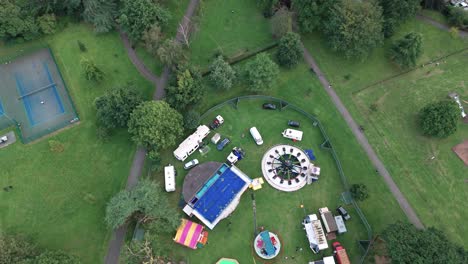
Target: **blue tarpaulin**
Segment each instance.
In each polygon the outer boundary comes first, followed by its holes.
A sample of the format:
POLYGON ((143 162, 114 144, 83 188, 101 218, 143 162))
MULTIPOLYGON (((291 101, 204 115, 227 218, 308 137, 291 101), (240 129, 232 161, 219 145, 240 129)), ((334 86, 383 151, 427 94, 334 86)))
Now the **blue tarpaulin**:
POLYGON ((306 149, 305 152, 311 161, 312 160, 316 160, 316 157, 315 157, 312 149, 306 149))

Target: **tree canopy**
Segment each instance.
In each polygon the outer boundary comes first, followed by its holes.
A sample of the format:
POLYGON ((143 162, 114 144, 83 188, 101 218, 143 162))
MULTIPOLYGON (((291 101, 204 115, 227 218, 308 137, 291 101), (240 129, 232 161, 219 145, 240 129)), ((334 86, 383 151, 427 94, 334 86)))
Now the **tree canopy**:
POLYGON ((122 0, 122 7, 120 11, 119 23, 125 31, 133 41, 139 41, 144 31, 154 25, 162 26, 166 24, 170 18, 170 13, 165 9, 157 2, 152 0, 122 0))
POLYGON ((422 108, 419 114, 419 118, 420 124, 423 134, 427 136, 431 136, 440 138, 444 138, 456 132, 458 124, 458 120, 460 117, 460 110, 457 105, 454 101, 444 100, 436 102, 430 103, 423 108, 422 108))
POLYGON ((136 143, 149 149, 164 149, 172 146, 176 144, 176 139, 182 135, 183 131, 183 119, 181 114, 169 106, 169 104, 163 101, 148 101, 141 104, 131 113, 129 123, 128 121, 129 132, 136 143))
POLYGON ((99 125, 100 125, 108 129, 127 127, 127 125, 130 115, 133 111, 143 100, 141 94, 134 89, 130 84, 128 87, 122 87, 114 89, 108 91, 103 95, 95 99, 95 105, 97 112, 97 118, 99 125))
POLYGON ((363 201, 369 197, 367 186, 363 184, 353 184, 350 189, 350 192, 354 199, 359 201, 363 201))
POLYGON ((293 8, 296 13, 297 17, 297 22, 299 27, 302 32, 311 32, 321 27, 328 16, 331 9, 334 5, 340 5, 340 0, 294 0, 292 3, 293 8))
POLYGON ((21 38, 25 40, 30 40, 34 38, 39 35, 39 28, 35 20, 35 18, 31 13, 24 10, 16 1, 12 0, 2 0, 0 3, 0 39, 6 39, 21 38))
POLYGON ((391 0, 393 1, 385 0, 379 0, 379 3, 382 8, 383 12, 383 31, 385 37, 389 37, 393 35, 396 29, 399 25, 417 14, 416 13, 420 8, 420 0, 391 0))
POLYGON ((82 58, 81 63, 81 65, 84 71, 85 77, 88 80, 97 82, 101 81, 104 77, 104 73, 103 72, 96 64, 93 60, 86 58, 82 58))
POLYGON ((400 39, 396 40, 392 45, 390 49, 390 53, 391 59, 404 68, 416 66, 417 59, 421 56, 422 52, 422 35, 418 33, 412 32, 404 36, 400 39))
POLYGON ((202 78, 200 73, 196 69, 190 68, 182 68, 177 74, 177 80, 176 85, 172 85, 167 88, 166 100, 172 107, 178 110, 182 110, 186 109, 188 105, 194 105, 198 103, 202 100, 205 93, 205 88, 202 82, 202 78))
POLYGON ((282 7, 277 11, 271 19, 271 25, 272 35, 276 38, 280 38, 284 36, 287 33, 292 31, 292 12, 289 11, 286 7, 282 7))
POLYGON ((154 230, 162 232, 175 230, 180 225, 180 219, 176 210, 170 206, 166 196, 162 193, 162 188, 152 181, 147 179, 144 179, 139 181, 135 188, 128 190, 122 190, 110 200, 106 208, 106 215, 105 220, 108 226, 114 229, 119 227, 131 219, 134 219, 144 224, 148 225, 154 230))
POLYGON ((302 57, 303 53, 300 37, 297 33, 289 32, 280 39, 278 47, 277 56, 278 61, 280 65, 289 68, 291 68, 297 65, 302 57))
POLYGON ((245 78, 248 85, 248 90, 254 92, 258 92, 265 91, 271 88, 279 73, 279 69, 277 64, 271 60, 271 58, 265 53, 259 53, 253 60, 248 62, 245 66, 245 78))
POLYGON ((365 58, 373 48, 382 43, 383 39, 382 26, 382 9, 373 1, 340 0, 340 4, 333 5, 326 21, 322 27, 330 45, 335 50, 341 52, 347 57, 352 57, 365 58))
POLYGON ((170 39, 166 39, 159 47, 157 50, 157 55, 161 61, 165 64, 175 67, 177 65, 184 61, 185 57, 182 44, 177 41, 178 40, 170 39))
POLYGON ((110 31, 113 27, 115 22, 115 18, 118 13, 118 5, 117 0, 83 0, 82 3, 83 7, 82 16, 84 20, 92 24, 93 24, 95 32, 102 33, 110 31))
POLYGON ((163 39, 163 36, 160 25, 153 25, 143 33, 142 39, 145 46, 145 48, 151 55, 155 56, 157 55, 157 51, 163 39))
POLYGON ((393 263, 435 264, 444 263, 449 263, 458 264, 467 263, 468 259, 468 253, 461 247, 449 241, 443 232, 432 227, 424 230, 419 230, 409 223, 398 222, 388 226, 384 231, 382 235, 386 245, 386 248, 393 263))
POLYGON ((232 87, 236 74, 235 70, 224 60, 222 56, 218 56, 212 63, 210 66, 210 72, 209 79, 213 85, 217 89, 224 90, 228 90, 232 87))

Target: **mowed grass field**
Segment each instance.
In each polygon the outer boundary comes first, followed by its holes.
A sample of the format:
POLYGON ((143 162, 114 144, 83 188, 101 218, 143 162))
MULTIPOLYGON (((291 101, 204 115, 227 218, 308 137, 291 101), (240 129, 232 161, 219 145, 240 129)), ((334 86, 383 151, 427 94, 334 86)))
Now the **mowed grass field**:
POLYGON ((256 1, 246 0, 225 0, 221 1, 213 0, 207 0, 201 2, 198 13, 199 13, 200 20, 197 24, 195 31, 192 35, 192 42, 190 48, 190 59, 191 63, 204 67, 210 64, 216 54, 221 54, 227 57, 232 57, 266 45, 273 42, 270 31, 270 25, 268 20, 264 18, 258 6, 256 1))
MULTIPOLYGON (((366 131, 373 145, 389 167, 394 178, 421 218, 426 226, 434 226, 447 232, 449 236, 458 243, 468 246, 468 227, 464 223, 468 216, 468 212, 464 210, 468 196, 466 179, 468 175, 466 166, 450 149, 468 138, 468 125, 463 123, 460 118, 458 131, 453 135, 445 139, 435 139, 422 136, 417 123, 417 115, 420 109, 430 102, 448 98, 448 93, 457 92, 466 102, 468 98, 468 78, 466 74, 466 65, 468 65, 468 51, 456 56, 448 58, 438 66, 432 65, 418 70, 408 75, 390 82, 373 87, 356 94, 355 100, 360 110, 360 114, 366 118, 369 129, 366 131), (378 105, 378 111, 374 112, 368 110, 371 103, 378 105)), ((465 102, 465 109, 468 107, 465 102)))
POLYGON ((131 82, 148 98, 152 91, 151 85, 142 79, 129 60, 117 33, 96 35, 89 26, 82 24, 69 24, 64 30, 50 37, 26 44, 0 47, 0 55, 4 56, 40 42, 49 44, 53 52, 81 119, 79 124, 52 136, 27 145, 18 142, 0 151, 0 186, 15 186, 11 192, 0 192, 0 231, 13 234, 24 234, 41 247, 56 250, 63 250, 80 257, 83 263, 102 263, 111 233, 104 224, 105 205, 112 196, 125 186, 126 180, 135 149, 125 130, 118 131, 105 143, 96 138, 96 122, 93 102, 96 97, 102 95, 106 90, 131 82), (105 74, 104 80, 100 83, 95 83, 85 80, 80 64, 81 57, 92 58, 105 74), (64 151, 60 153, 52 153, 49 148, 49 140, 55 140, 63 143, 64 151), (81 53, 77 44, 77 39, 85 44, 89 51, 81 53))
POLYGON ((344 60, 325 46, 324 41, 319 35, 304 36, 305 45, 316 59, 319 65, 357 122, 364 126, 366 135, 410 203, 426 226, 435 226, 447 232, 450 238, 466 247, 468 243, 468 234, 464 224, 466 193, 462 179, 467 172, 450 148, 466 137, 466 125, 455 135, 443 140, 430 139, 421 136, 416 124, 416 114, 426 103, 446 98, 449 91, 456 91, 466 97, 466 83, 467 79, 466 70, 467 56, 465 51, 441 60, 440 66, 430 65, 382 84, 366 88, 372 84, 403 72, 387 60, 386 52, 392 40, 412 31, 419 32, 423 35, 424 53, 418 63, 426 64, 446 55, 468 48, 468 39, 453 39, 450 34, 418 20, 412 20, 403 25, 394 37, 385 43, 384 47, 376 49, 366 61, 344 60), (372 103, 377 103, 379 110, 375 113, 371 113, 369 108, 372 103), (433 154, 438 158, 432 163, 427 161, 433 154), (349 79, 344 78, 349 74, 349 79))
MULTIPOLYGON (((218 131, 234 140, 225 151, 219 153, 213 144, 210 144, 211 150, 207 157, 201 158, 198 153, 186 159, 200 158, 201 162, 211 160, 224 161, 233 145, 245 147, 247 151, 247 158, 239 162, 239 167, 253 178, 262 176, 260 162, 264 151, 274 144, 285 142, 293 143, 282 138, 279 133, 284 129, 289 118, 300 120, 304 125, 301 129, 310 135, 306 141, 300 142, 299 146, 312 148, 317 152, 318 164, 325 166, 324 173, 319 183, 308 187, 296 193, 282 193, 266 185, 262 190, 256 193, 257 201, 258 224, 279 232, 285 241, 284 250, 278 263, 304 263, 317 257, 308 249, 305 234, 301 228, 300 221, 306 213, 317 213, 318 208, 323 205, 334 209, 340 202, 340 195, 343 189, 338 177, 338 172, 330 153, 322 150, 318 147, 323 141, 316 127, 311 126, 303 117, 289 110, 284 112, 261 110, 261 101, 240 102, 239 110, 235 110, 228 106, 222 108, 219 112, 225 116, 226 124, 218 131), (265 143, 262 147, 255 146, 247 130, 252 126, 257 126, 264 137, 265 143), (297 207, 302 198, 305 202, 306 212, 297 207), (305 250, 301 255, 295 252, 296 246, 301 246, 305 250), (245 133, 245 139, 240 136, 245 133)), ((374 232, 378 232, 394 221, 405 220, 403 213, 383 182, 380 176, 376 174, 374 169, 319 83, 306 66, 301 63, 296 69, 282 71, 271 91, 265 93, 288 101, 302 108, 319 119, 324 126, 340 159, 346 176, 350 183, 364 183, 368 186, 371 198, 359 204, 367 218, 374 232)), ((233 223, 229 232, 228 220, 223 221, 210 233, 209 244, 206 248, 194 251, 175 245, 173 254, 185 258, 194 263, 202 262, 206 260, 210 263, 222 257, 236 257, 243 263, 254 263, 251 242, 253 238, 253 216, 250 195, 246 193, 230 220, 233 223)), ((354 261, 361 252, 357 249, 357 239, 366 239, 367 233, 352 209, 353 219, 350 223, 351 232, 340 238, 350 250, 354 261)), ((197 108, 202 112, 232 97, 249 94, 243 85, 238 85, 226 92, 218 93, 210 86, 208 95, 217 93, 217 96, 206 96, 203 102, 197 108)), ((163 164, 171 163, 177 166, 179 174, 177 178, 177 192, 169 195, 175 207, 179 202, 181 188, 185 172, 182 168, 183 163, 174 159, 172 149, 163 153, 163 164)), ((163 173, 153 173, 155 180, 163 182, 163 173)), ((202 121, 207 124, 217 112, 202 121)), ((168 243, 174 243, 167 237, 168 243)))

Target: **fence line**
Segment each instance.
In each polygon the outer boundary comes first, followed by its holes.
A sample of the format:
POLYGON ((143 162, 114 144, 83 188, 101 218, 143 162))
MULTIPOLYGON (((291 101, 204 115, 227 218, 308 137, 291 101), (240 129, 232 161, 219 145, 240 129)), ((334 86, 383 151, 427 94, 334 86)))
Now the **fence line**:
MULTIPOLYGON (((329 149, 334 159, 339 172, 340 178, 343 185, 345 191, 349 191, 349 185, 346 177, 343 170, 341 163, 330 139, 323 126, 319 120, 314 116, 305 111, 298 107, 284 100, 275 97, 262 95, 249 95, 245 96, 241 96, 230 99, 212 107, 206 111, 203 115, 200 116, 200 120, 204 119, 210 114, 216 110, 229 104, 233 104, 237 107, 238 102, 242 100, 257 100, 259 99, 273 101, 281 104, 281 108, 291 108, 295 111, 300 113, 304 115, 308 118, 313 122, 314 126, 318 126, 324 139, 324 143, 328 143, 329 149)), ((354 199, 352 199, 352 204, 355 209, 365 228, 367 232, 367 237, 368 241, 372 241, 373 234, 372 229, 366 218, 364 214, 354 199)), ((370 243, 365 250, 364 254, 361 255, 360 263, 364 263, 365 258, 371 247, 370 243)))

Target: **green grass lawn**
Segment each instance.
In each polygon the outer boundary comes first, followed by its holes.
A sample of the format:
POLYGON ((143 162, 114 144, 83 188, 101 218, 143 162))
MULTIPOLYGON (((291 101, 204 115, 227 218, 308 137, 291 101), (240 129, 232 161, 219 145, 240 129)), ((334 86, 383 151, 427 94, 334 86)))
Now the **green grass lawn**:
POLYGON ((207 66, 211 61, 216 53, 220 53, 225 56, 230 57, 242 54, 250 50, 264 46, 272 42, 270 27, 268 20, 264 18, 255 1, 247 0, 226 0, 222 1, 212 0, 206 0, 201 3, 199 11, 200 20, 192 37, 192 41, 190 49, 191 53, 191 62, 202 67, 207 66))
MULTIPOLYGON (((467 230, 464 226, 463 210, 465 198, 461 178, 464 173, 459 161, 449 149, 462 138, 462 134, 466 136, 466 128, 460 130, 457 134, 445 140, 434 140, 421 137, 416 126, 416 112, 427 103, 447 96, 448 91, 457 91, 466 97, 466 52, 442 60, 439 67, 429 66, 397 78, 392 81, 360 91, 371 84, 402 72, 388 61, 385 54, 390 42, 386 42, 384 47, 376 49, 367 61, 346 60, 326 47, 325 43, 319 35, 310 35, 304 37, 306 47, 317 60, 321 68, 357 122, 364 125, 369 140, 425 225, 435 225, 445 231, 456 241, 466 246, 468 242, 467 230), (376 102, 381 110, 374 114, 369 114, 369 105, 376 102), (437 161, 429 164, 426 159, 433 152, 438 154, 437 161), (347 81, 345 75, 350 75, 347 81)), ((452 39, 449 34, 421 21, 413 20, 404 24, 393 39, 411 31, 422 32, 424 41, 424 53, 419 62, 421 64, 429 62, 437 58, 468 47, 468 41, 463 39, 452 39)))
MULTIPOLYGON (((270 112, 259 109, 263 101, 241 102, 238 111, 229 106, 224 107, 219 111, 225 118, 225 124, 219 131, 233 140, 229 147, 242 146, 247 150, 247 158, 239 162, 239 167, 253 178, 262 176, 260 168, 260 160, 265 150, 276 143, 289 142, 284 140, 278 132, 285 128, 287 119, 297 119, 303 122, 303 129, 308 136, 299 146, 312 148, 317 152, 318 162, 324 169, 324 175, 318 183, 293 193, 282 193, 272 188, 266 183, 264 189, 256 192, 258 223, 278 232, 284 239, 284 250, 281 257, 290 256, 288 261, 281 259, 280 263, 304 263, 317 257, 308 249, 305 234, 299 224, 305 213, 298 207, 302 198, 305 203, 306 213, 317 213, 318 207, 325 206, 333 208, 340 203, 339 196, 343 188, 338 177, 338 172, 330 153, 318 148, 323 141, 316 127, 311 126, 304 118, 291 110, 283 112, 275 111, 270 112), (256 125, 266 141, 262 147, 257 147, 252 141, 247 129, 256 125), (295 252, 296 246, 301 246, 306 250, 301 254, 295 252), (243 132, 246 138, 240 137, 243 132), (295 261, 290 257, 295 256, 295 261)), ((359 203, 374 231, 380 231, 393 221, 405 219, 396 202, 370 163, 317 80, 303 63, 293 70, 282 70, 281 75, 269 94, 287 100, 314 115, 322 122, 339 156, 345 173, 350 183, 364 182, 369 188, 371 199, 359 203)), ((204 249, 193 251, 176 245, 173 254, 187 258, 190 262, 197 263, 203 260, 211 263, 222 257, 235 257, 242 263, 253 263, 253 253, 251 245, 253 234, 252 209, 250 196, 247 192, 243 197, 239 206, 230 219, 233 223, 230 232, 227 227, 229 220, 222 221, 209 235, 210 244, 204 249)), ((353 220, 349 224, 352 231, 339 239, 348 247, 354 260, 359 257, 356 239, 366 239, 367 233, 353 210, 353 220)), ((205 110, 227 99, 244 94, 249 94, 241 84, 227 92, 220 93, 215 97, 207 96, 204 102, 199 106, 199 110, 205 110)), ((174 159, 170 150, 163 154, 163 164, 171 163, 177 165, 179 174, 177 181, 177 193, 169 195, 175 205, 179 202, 179 196, 185 171, 181 168, 182 163, 174 159)), ((200 158, 201 162, 211 160, 224 161, 228 154, 228 149, 218 153, 214 145, 210 144, 211 150, 207 157, 200 157, 198 153, 187 159, 200 158)), ((153 177, 162 182, 162 173, 155 173, 153 177)), ((203 122, 208 123, 213 117, 214 113, 203 122)), ((210 88, 209 95, 217 92, 210 88)), ((263 263, 257 259, 257 263, 263 263)))
POLYGON ((447 98, 448 93, 454 91, 460 94, 462 99, 468 100, 466 69, 468 62, 468 51, 458 56, 449 58, 439 66, 433 66, 420 69, 402 78, 362 91, 355 96, 356 102, 360 110, 360 115, 367 119, 369 125, 368 137, 385 163, 390 165, 390 172, 426 226, 434 226, 447 232, 449 236, 458 243, 468 246, 468 228, 464 223, 468 213, 464 210, 468 195, 466 191, 466 168, 462 161, 451 151, 452 147, 467 139, 468 131, 468 126, 460 121, 459 128, 455 134, 445 139, 433 139, 422 136, 417 125, 417 112, 429 102, 447 98), (368 110, 371 103, 378 104, 378 112, 372 112, 368 110), (430 160, 432 156, 436 156, 434 160, 430 160))
POLYGON ((93 105, 93 100, 107 89, 132 82, 148 99, 152 91, 152 86, 142 79, 129 60, 117 33, 98 35, 94 34, 91 28, 83 24, 70 24, 66 29, 50 37, 27 44, 0 47, 0 56, 6 55, 40 42, 48 43, 53 51, 60 69, 81 118, 81 123, 55 135, 27 145, 18 142, 0 151, 0 186, 13 185, 14 191, 0 193, 0 230, 14 234, 23 234, 29 237, 41 247, 52 249, 60 249, 79 256, 84 263, 101 263, 106 252, 110 234, 103 221, 105 205, 109 199, 125 185, 130 165, 132 161, 135 148, 125 131, 118 131, 106 142, 99 141, 96 137, 95 112, 93 105), (80 65, 81 57, 92 58, 105 73, 105 79, 100 83, 93 83, 85 80, 80 65), (52 153, 49 149, 48 141, 52 139, 62 142, 65 150, 60 153, 52 153), (85 53, 80 53, 76 40, 83 42, 89 50, 85 53))
POLYGON ((447 20, 445 16, 439 11, 428 9, 423 9, 419 11, 421 14, 430 18, 431 18, 436 21, 443 24, 447 24, 447 20))

